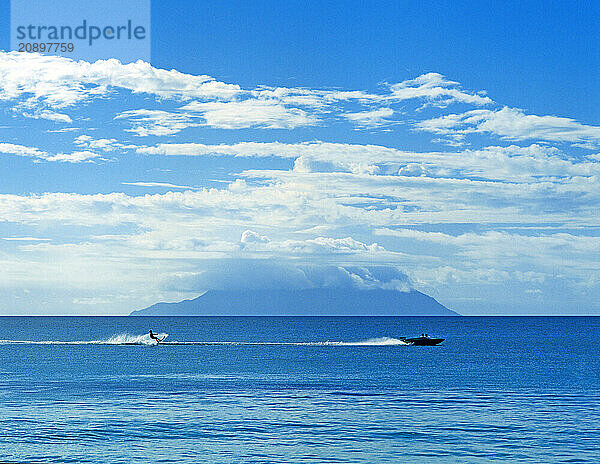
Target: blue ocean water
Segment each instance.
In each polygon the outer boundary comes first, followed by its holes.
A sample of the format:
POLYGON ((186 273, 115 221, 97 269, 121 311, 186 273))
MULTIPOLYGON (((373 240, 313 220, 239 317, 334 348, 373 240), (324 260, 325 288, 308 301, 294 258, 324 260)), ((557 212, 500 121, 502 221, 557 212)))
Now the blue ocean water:
POLYGON ((375 463, 600 462, 600 318, 588 317, 371 317, 296 317, 282 318, 172 317, 3 317, 0 326, 0 459, 8 462, 175 463, 375 463), (436 347, 404 346, 394 338, 425 333, 447 339, 436 347), (166 341, 205 343, 148 345, 147 330, 169 333, 166 341))

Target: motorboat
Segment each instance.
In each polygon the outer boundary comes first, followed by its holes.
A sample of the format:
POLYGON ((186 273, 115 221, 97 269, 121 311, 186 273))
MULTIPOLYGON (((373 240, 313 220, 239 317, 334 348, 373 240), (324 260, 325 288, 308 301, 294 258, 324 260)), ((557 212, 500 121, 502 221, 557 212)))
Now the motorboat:
POLYGON ((408 338, 402 337, 401 339, 406 342, 414 346, 430 346, 437 345, 445 340, 441 338, 433 338, 426 334, 419 337, 408 338))

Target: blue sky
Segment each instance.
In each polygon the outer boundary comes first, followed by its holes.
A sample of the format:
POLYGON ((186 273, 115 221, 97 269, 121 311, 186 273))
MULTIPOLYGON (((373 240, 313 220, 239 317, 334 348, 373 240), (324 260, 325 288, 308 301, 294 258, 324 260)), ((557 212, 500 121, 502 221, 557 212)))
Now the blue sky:
POLYGON ((8 2, 0 6, 0 132, 0 284, 1 314, 122 314, 161 300, 173 301, 194 296, 209 288, 216 268, 251 286, 268 286, 269 267, 288 270, 276 285, 339 285, 406 290, 406 281, 462 314, 599 314, 600 278, 600 123, 597 111, 600 55, 597 32, 600 7, 595 2, 511 2, 482 4, 478 2, 377 2, 374 6, 356 2, 177 2, 152 4, 152 63, 74 62, 65 58, 9 53, 8 2))

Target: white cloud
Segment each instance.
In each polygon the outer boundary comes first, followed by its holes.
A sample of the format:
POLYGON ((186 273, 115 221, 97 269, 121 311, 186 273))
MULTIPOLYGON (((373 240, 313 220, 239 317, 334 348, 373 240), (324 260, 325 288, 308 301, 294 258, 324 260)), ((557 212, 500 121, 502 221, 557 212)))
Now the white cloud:
MULTIPOLYGON (((558 182, 542 182, 531 184, 516 184, 455 179, 441 179, 343 173, 301 173, 290 171, 246 171, 243 175, 249 182, 233 182, 228 189, 209 189, 138 196, 132 196, 116 193, 102 195, 48 194, 33 196, 0 195, 0 221, 25 223, 56 222, 61 224, 104 225, 136 224, 143 229, 156 230, 174 224, 173 235, 186 234, 198 227, 207 237, 228 236, 231 243, 237 243, 242 232, 255 227, 266 230, 274 228, 284 235, 309 228, 315 224, 326 224, 334 230, 345 227, 388 227, 401 224, 472 222, 482 223, 509 222, 516 224, 528 223, 569 222, 571 226, 599 225, 597 212, 589 206, 600 199, 597 179, 571 178, 558 182)), ((324 242, 317 244, 322 247, 328 244, 324 242)), ((277 243, 282 239, 270 238, 277 243)))
POLYGON ((114 119, 128 119, 132 124, 132 128, 127 130, 134 133, 138 136, 146 136, 150 135, 159 136, 173 135, 188 127, 196 126, 199 124, 192 122, 191 118, 184 114, 168 112, 161 110, 155 110, 140 109, 122 112, 116 115, 114 119))
POLYGON ((316 117, 299 108, 289 108, 275 100, 262 100, 250 99, 242 101, 216 102, 191 102, 180 109, 190 113, 196 113, 203 118, 206 126, 224 129, 240 129, 253 127, 271 129, 292 129, 298 127, 314 125, 320 120, 316 117))
POLYGON ((28 242, 50 241, 50 239, 46 238, 26 237, 0 237, 1 240, 7 241, 28 242))
POLYGON ((263 235, 248 230, 243 233, 240 242, 244 244, 243 250, 246 252, 257 252, 257 257, 266 253, 272 253, 276 255, 289 257, 294 256, 300 257, 308 255, 325 257, 335 255, 351 255, 374 258, 376 254, 391 256, 391 254, 381 246, 376 243, 367 244, 359 241, 351 237, 339 238, 319 236, 303 240, 291 239, 275 241, 263 235))
POLYGON ((526 140, 531 139, 557 142, 580 143, 587 143, 600 146, 600 127, 582 124, 570 118, 551 116, 526 115, 521 109, 505 107, 499 110, 474 110, 459 114, 452 114, 419 122, 415 125, 422 130, 444 135, 461 138, 468 134, 486 132, 510 140, 526 140))
POLYGON ((354 252, 358 251, 363 252, 372 252, 385 251, 385 249, 376 243, 373 243, 369 245, 356 240, 351 237, 347 237, 338 239, 329 237, 317 237, 314 239, 308 240, 307 242, 331 251, 338 252, 354 252))
POLYGON ((164 98, 190 99, 195 98, 232 98, 240 93, 241 89, 236 85, 219 82, 208 76, 187 74, 174 70, 167 70, 155 68, 148 63, 140 61, 124 65, 115 59, 101 60, 91 63, 55 56, 45 56, 33 53, 0 52, 0 99, 11 100, 25 97, 30 105, 40 102, 56 108, 71 106, 97 96, 107 95, 112 87, 126 89, 136 93, 152 94, 164 98))
POLYGON ((494 103, 489 97, 473 93, 465 92, 457 88, 459 84, 456 82, 446 80, 443 75, 436 73, 428 73, 411 80, 407 80, 390 86, 392 94, 390 98, 401 101, 415 98, 427 100, 427 104, 433 106, 444 107, 457 102, 470 104, 479 106, 494 103))
POLYGON ((439 232, 428 232, 411 229, 394 229, 384 228, 373 231, 375 235, 398 239, 400 248, 413 249, 415 241, 427 244, 430 254, 438 255, 445 263, 452 263, 452 278, 446 275, 445 280, 469 282, 480 281, 499 282, 511 280, 531 284, 541 284, 559 278, 566 278, 583 283, 592 272, 597 272, 600 255, 600 237, 593 235, 577 235, 565 232, 524 234, 501 231, 490 231, 479 233, 472 232, 455 235, 439 232), (430 245, 440 245, 437 249, 430 245))
POLYGON ((597 236, 574 235, 569 233, 539 234, 528 235, 509 233, 501 231, 490 231, 483 233, 466 233, 455 235, 439 232, 427 232, 411 229, 378 229, 374 231, 375 235, 383 235, 438 243, 449 246, 473 246, 488 248, 491 256, 504 255, 508 257, 525 253, 533 257, 539 253, 541 245, 552 251, 558 256, 569 249, 573 252, 590 253, 600 253, 600 241, 597 236))
POLYGON ((80 135, 74 139, 74 144, 81 147, 91 150, 98 150, 106 152, 110 152, 114 151, 118 149, 137 148, 137 147, 126 145, 119 143, 115 138, 107 139, 105 138, 95 139, 88 135, 80 135))
POLYGON ((356 266, 348 265, 298 264, 286 260, 276 261, 268 259, 225 260, 218 264, 209 262, 203 272, 181 274, 176 276, 166 284, 170 287, 178 287, 183 290, 197 292, 209 289, 261 289, 265 288, 288 289, 329 288, 391 289, 401 291, 409 291, 411 287, 409 278, 395 266, 380 266, 374 265, 356 266))
POLYGON ((73 122, 71 117, 66 114, 52 111, 48 110, 42 110, 32 113, 23 112, 22 115, 29 118, 36 119, 44 119, 57 122, 61 122, 69 124, 73 122))
POLYGON ((0 143, 0 153, 13 155, 20 156, 37 158, 44 159, 49 156, 49 154, 37 148, 33 147, 29 147, 21 145, 9 143, 0 143))
POLYGON ((592 176, 600 174, 600 163, 592 155, 581 161, 566 157, 559 149, 536 144, 523 147, 512 145, 506 147, 492 146, 476 150, 464 150, 460 152, 427 152, 423 153, 404 151, 382 146, 332 143, 315 141, 297 144, 245 142, 234 144, 209 145, 196 143, 172 144, 161 144, 151 147, 138 147, 136 152, 145 154, 175 156, 225 156, 248 157, 276 157, 296 160, 294 170, 298 172, 309 172, 318 170, 317 163, 325 163, 338 169, 358 173, 397 173, 403 176, 418 176, 425 175, 431 177, 488 179, 515 182, 531 182, 535 179, 554 176, 592 176))
MULTIPOLYGON (((140 170, 149 165, 162 170, 195 167, 184 183, 125 181, 127 186, 168 189, 158 194, 85 194, 59 192, 30 195, 0 194, 0 224, 3 228, 0 285, 18 281, 50 289, 65 283, 86 291, 65 300, 82 303, 89 298, 120 294, 151 303, 164 292, 157 289, 167 276, 204 274, 209 259, 221 267, 225 261, 267 259, 270 264, 293 260, 297 276, 316 282, 297 266, 334 264, 329 273, 356 285, 405 286, 403 278, 377 278, 373 265, 401 267, 425 286, 443 282, 470 289, 460 296, 476 298, 480 284, 501 287, 509 280, 546 294, 551 279, 569 283, 570 287, 597 291, 600 273, 596 232, 600 224, 597 207, 600 202, 600 156, 573 156, 567 149, 548 146, 544 141, 590 146, 599 142, 598 128, 566 118, 529 115, 515 109, 478 110, 422 121, 417 127, 459 141, 472 133, 498 136, 515 144, 446 151, 415 152, 387 146, 327 142, 279 143, 265 133, 260 137, 267 142, 158 144, 147 147, 129 145, 110 132, 123 127, 137 135, 171 136, 191 126, 229 130, 220 140, 241 140, 232 129, 286 129, 320 126, 280 137, 294 141, 307 132, 343 142, 341 117, 361 127, 377 127, 415 107, 444 107, 456 103, 478 107, 494 103, 482 93, 468 91, 434 72, 369 93, 365 91, 261 87, 246 89, 210 78, 157 69, 144 62, 123 65, 113 60, 88 63, 59 58, 0 53, 0 100, 29 116, 69 123, 70 116, 60 108, 77 107, 77 121, 89 126, 75 135, 50 135, 48 149, 12 137, 0 145, 0 154, 29 157, 32 161, 98 162, 108 153, 116 160, 127 150, 150 155, 246 157, 244 163, 222 163, 214 172, 203 173, 222 183, 219 188, 196 188, 194 173, 215 161, 152 159, 141 160, 140 170), (97 98, 110 99, 110 116, 123 123, 86 117, 84 105, 97 98), (449 234, 459 223, 496 231, 449 234), (76 149, 55 153, 61 137, 76 149), (536 232, 535 228, 562 227, 561 233, 536 232), (247 168, 242 172, 229 172, 232 165, 247 168), (289 160, 269 163, 267 156, 289 160), (535 142, 521 147, 518 142, 531 139, 535 142), (335 131, 324 133, 332 120, 335 131), (509 234, 498 223, 517 231, 509 234), (16 230, 25 237, 11 237, 16 230)), ((218 140, 218 131, 205 131, 189 141, 218 140)), ((140 156, 131 156, 127 163, 140 161, 140 156)), ((321 273, 317 281, 323 283, 328 273, 321 273)), ((117 170, 110 177, 121 183, 117 170)), ((172 288, 164 294, 177 298, 172 288)), ((388 139, 404 143, 402 136, 388 139)))
POLYGON ((65 153, 51 154, 34 147, 30 147, 8 143, 0 143, 0 153, 19 156, 30 157, 37 160, 67 162, 73 163, 84 162, 88 162, 94 159, 101 160, 100 155, 90 151, 77 151, 67 154, 65 153))
POLYGON ((258 233, 251 230, 245 230, 242 234, 240 240, 241 243, 267 243, 271 240, 266 236, 258 233))
POLYGON ((68 154, 62 153, 46 157, 45 160, 48 161, 56 161, 73 163, 88 162, 95 159, 101 159, 99 154, 86 150, 81 151, 76 151, 68 154))
MULTIPOLYGON (((0 100, 16 101, 15 109, 30 117, 45 118, 60 122, 71 123, 71 117, 55 110, 84 104, 101 97, 106 98, 116 95, 115 90, 154 96, 158 102, 166 99, 191 102, 182 109, 203 118, 203 124, 210 127, 231 129, 248 128, 290 129, 314 125, 322 121, 322 116, 339 114, 364 126, 381 125, 394 109, 388 107, 377 110, 357 111, 341 110, 339 103, 350 103, 371 107, 376 103, 387 106, 410 100, 424 100, 426 105, 442 107, 458 102, 479 106, 492 103, 488 97, 462 90, 457 83, 447 80, 438 73, 427 73, 414 79, 390 85, 380 95, 359 90, 328 90, 320 89, 259 87, 255 89, 242 89, 239 85, 220 82, 209 76, 185 74, 175 70, 158 69, 143 61, 125 64, 113 59, 101 60, 91 63, 54 56, 44 56, 32 53, 0 52, 0 100)), ((171 135, 188 126, 190 114, 137 114, 141 117, 161 119, 154 124, 149 120, 131 129, 140 135, 171 135)), ((163 111, 147 109, 136 112, 163 111)))
POLYGON ((387 118, 393 116, 394 112, 391 108, 379 108, 381 109, 350 113, 344 113, 344 117, 358 126, 361 127, 372 128, 388 124, 391 122, 387 118))
POLYGON ((400 225, 462 222, 494 225, 499 222, 528 225, 547 222, 566 223, 572 228, 588 225, 600 226, 596 211, 588 205, 600 200, 598 182, 572 177, 556 184, 523 185, 453 179, 439 179, 344 173, 301 173, 290 171, 249 171, 243 174, 248 183, 239 179, 227 188, 133 196, 120 193, 89 195, 58 193, 38 195, 0 195, 0 223, 20 224, 35 234, 69 226, 69 243, 20 245, 19 257, 5 264, 12 277, 36 265, 38 270, 26 279, 69 279, 82 288, 137 288, 149 291, 158 267, 168 276, 178 272, 198 272, 198 264, 210 259, 217 260, 236 258, 295 259, 301 263, 396 264, 417 278, 420 285, 436 287, 437 282, 501 284, 509 278, 519 282, 532 278, 515 272, 535 272, 538 280, 546 279, 552 268, 559 268, 573 282, 587 282, 591 271, 597 268, 598 242, 594 237, 577 238, 573 235, 548 234, 530 237, 523 234, 462 234, 458 236, 419 231, 397 232, 400 225), (405 240, 439 244, 440 254, 429 246, 425 253, 416 246, 403 246, 405 240), (112 276, 116 271, 126 273, 128 278, 118 283, 112 276), (311 228, 316 224, 327 224, 327 233, 311 228), (557 207, 561 198, 569 199, 562 208, 557 207), (84 270, 92 264, 101 271, 84 270), (394 234, 382 232, 376 229, 392 229, 394 234), (89 235, 101 229, 103 236, 89 235), (376 236, 385 241, 369 239, 376 236))
POLYGON ((169 183, 157 182, 123 182, 120 184, 124 185, 144 187, 148 187, 169 188, 174 189, 195 190, 200 190, 200 188, 183 185, 178 185, 169 183))
POLYGON ((225 156, 248 157, 276 157, 296 160, 295 169, 309 172, 314 163, 330 163, 340 168, 354 172, 371 172, 373 164, 401 162, 403 158, 412 156, 409 152, 405 152, 386 147, 373 145, 358 145, 334 143, 316 141, 293 144, 288 144, 277 142, 245 142, 229 145, 225 144, 215 145, 209 145, 197 143, 167 144, 162 143, 152 147, 139 147, 136 151, 143 154, 174 156, 225 156))
POLYGON ((58 134, 63 133, 74 132, 80 130, 80 128, 78 127, 63 127, 59 129, 48 129, 44 132, 49 133, 56 133, 58 134))
POLYGON ((85 297, 83 298, 72 298, 72 302, 77 305, 103 305, 107 306, 114 303, 114 298, 91 297, 85 297))

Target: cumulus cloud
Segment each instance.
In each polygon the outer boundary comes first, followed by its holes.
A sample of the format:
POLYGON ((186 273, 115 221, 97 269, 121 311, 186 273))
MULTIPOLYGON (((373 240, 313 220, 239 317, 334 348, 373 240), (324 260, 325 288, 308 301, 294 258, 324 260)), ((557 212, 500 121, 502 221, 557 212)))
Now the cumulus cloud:
MULTIPOLYGON (((86 194, 74 193, 0 194, 0 223, 8 239, 15 230, 23 230, 23 240, 3 240, 1 283, 21 280, 51 287, 67 283, 98 295, 115 295, 114 289, 154 302, 164 293, 178 299, 175 287, 158 291, 157 268, 167 276, 191 276, 186 292, 227 285, 325 286, 348 285, 364 288, 404 288, 406 277, 395 273, 399 267, 423 286, 447 283, 460 286, 498 285, 510 280, 547 293, 549 282, 568 281, 571 288, 600 288, 596 231, 600 224, 596 205, 600 202, 600 155, 581 156, 579 147, 598 146, 598 128, 568 118, 529 115, 519 109, 498 107, 490 98, 435 73, 380 87, 378 91, 268 87, 244 88, 205 76, 158 69, 141 62, 124 65, 113 59, 91 63, 29 54, 0 53, 0 96, 11 117, 16 114, 68 124, 72 115, 83 128, 71 135, 52 130, 47 147, 10 131, 0 146, 2 155, 28 157, 34 162, 70 163, 101 162, 108 153, 116 169, 123 158, 148 171, 190 168, 185 182, 163 182, 143 173, 134 175, 142 181, 123 182, 116 170, 110 174, 131 193, 86 194), (371 131, 369 141, 389 141, 397 146, 344 143, 345 120, 360 128, 383 126, 398 132, 414 124, 423 131, 461 143, 472 133, 473 147, 418 152, 402 149, 405 137, 371 131), (173 137, 173 142, 135 146, 121 138, 123 128, 138 136, 173 137), (170 156, 238 157, 244 161, 166 159, 170 156), (447 114, 452 103, 467 107, 462 114, 447 114), (244 129, 265 129, 257 142, 251 139, 257 132, 244 129), (143 159, 135 154, 166 156, 162 159, 143 159), (97 99, 101 112, 86 109, 97 99), (328 139, 301 142, 306 135, 328 139), (539 231, 545 228, 564 228, 561 233, 539 231), (451 234, 474 223, 472 231, 451 234), (191 187, 209 182, 219 188, 191 187), (377 265, 392 267, 389 277, 377 265), (292 134, 268 129, 290 130, 304 127, 292 134), (489 141, 491 135, 510 142, 489 141), (199 143, 207 140, 230 143, 199 143)), ((351 139, 360 141, 361 132, 353 132, 351 139)), ((423 141, 424 133, 408 135, 423 141)), ((81 293, 76 300, 93 295, 81 293)))
POLYGON ((415 163, 408 163, 399 169, 398 174, 402 176, 419 176, 426 175, 427 171, 426 167, 421 164, 415 163))
MULTIPOLYGON (((26 226, 32 235, 69 226, 71 243, 48 243, 23 245, 19 248, 44 274, 34 273, 28 278, 66 275, 39 263, 60 263, 63 268, 77 269, 76 281, 84 288, 97 285, 84 279, 84 267, 101 263, 107 274, 102 279, 102 285, 125 285, 108 278, 117 264, 127 276, 126 285, 148 288, 148 278, 158 266, 168 274, 187 272, 198 275, 198 263, 235 257, 268 258, 276 264, 284 258, 307 263, 332 263, 344 267, 397 263, 420 283, 452 282, 464 285, 468 282, 502 282, 503 277, 517 279, 514 269, 548 275, 548 269, 570 263, 564 271, 575 282, 588 281, 598 250, 593 237, 577 242, 569 237, 520 236, 525 234, 480 237, 469 235, 456 239, 449 234, 425 236, 426 241, 395 234, 375 234, 383 241, 358 240, 349 234, 342 235, 345 229, 362 230, 361 237, 379 228, 395 229, 399 224, 466 223, 493 224, 511 222, 515 225, 568 221, 570 227, 599 226, 597 214, 589 204, 600 200, 597 181, 572 179, 550 186, 544 182, 538 187, 526 185, 516 196, 514 184, 419 177, 377 176, 346 173, 298 173, 273 171, 255 174, 274 178, 261 183, 239 181, 224 189, 207 189, 136 196, 120 193, 89 195, 57 193, 38 195, 0 195, 0 221, 26 226), (403 240, 438 244, 443 253, 437 256, 431 247, 405 246, 403 240), (90 230, 103 230, 104 236, 90 236, 90 230), (310 229, 316 224, 326 225, 327 229, 310 229), (79 237, 73 231, 82 228, 79 237), (525 263, 530 269, 518 268, 525 263), (492 251, 500 250, 502 257, 492 251)), ((10 275, 25 271, 27 266, 16 258, 10 261, 10 275)), ((88 272, 90 279, 98 274, 88 272)))
MULTIPOLYGON (((241 173, 227 188, 169 193, 139 197, 116 194, 94 196, 56 193, 39 196, 1 196, 0 200, 4 205, 0 212, 0 217, 41 217, 55 210, 57 218, 73 217, 94 223, 109 222, 122 212, 124 221, 144 222, 156 216, 156 222, 185 219, 205 223, 207 219, 223 223, 244 224, 240 233, 254 224, 288 230, 301 230, 319 224, 340 227, 345 225, 386 226, 394 224, 440 222, 512 222, 518 224, 568 220, 573 224, 597 224, 597 215, 589 205, 600 199, 597 162, 578 163, 563 159, 551 152, 538 151, 534 146, 530 153, 516 156, 517 160, 513 162, 511 153, 498 149, 483 153, 467 153, 464 161, 457 155, 436 158, 434 153, 414 157, 421 164, 427 162, 425 175, 411 176, 398 174, 398 168, 389 174, 271 170, 248 170, 241 173), (453 169, 461 169, 474 179, 452 177, 453 169), (498 166, 490 174, 478 166, 491 165, 492 161, 498 166), (445 172, 443 177, 433 177, 441 162, 445 172), (532 170, 530 166, 540 166, 539 171, 532 170), (21 213, 10 215, 15 208, 21 213), (517 182, 519 171, 524 176, 517 182), (483 173, 488 179, 479 178, 483 173)), ((38 153, 27 147, 0 146, 0 150, 20 150, 26 153, 38 153)), ((521 153, 517 146, 513 152, 521 153)))
POLYGON ((217 263, 208 263, 202 272, 185 274, 173 277, 166 282, 165 286, 170 289, 174 288, 180 291, 199 292, 210 290, 253 289, 291 289, 328 288, 353 288, 366 290, 375 289, 385 289, 403 291, 411 291, 410 279, 404 273, 394 266, 344 266, 322 265, 300 265, 285 261, 277 262, 273 260, 255 260, 224 260, 217 263))
POLYGON ((55 56, 45 56, 34 53, 2 52, 0 56, 0 99, 11 100, 25 97, 30 105, 39 102, 58 108, 71 106, 91 98, 108 95, 112 87, 127 89, 134 93, 143 93, 165 98, 231 98, 240 93, 241 89, 236 85, 219 82, 206 75, 192 75, 173 70, 166 70, 152 67, 149 63, 139 61, 134 63, 124 64, 115 59, 101 60, 91 63, 55 56))
POLYGON ((172 156, 201 156, 276 157, 295 160, 294 171, 307 173, 325 169, 325 165, 354 173, 387 174, 396 173, 402 176, 417 176, 467 178, 497 180, 515 182, 531 182, 544 177, 559 176, 592 176, 600 174, 600 160, 593 155, 580 160, 567 156, 558 148, 537 144, 522 146, 490 146, 475 150, 467 149, 456 152, 410 152, 382 146, 333 143, 315 141, 297 144, 245 142, 234 144, 209 145, 197 143, 173 144, 160 144, 150 147, 137 147, 137 153, 172 156))
POLYGON ((353 255, 373 258, 378 253, 384 254, 388 252, 381 246, 376 243, 367 244, 350 237, 339 238, 319 236, 312 238, 301 240, 288 239, 276 241, 252 231, 247 230, 242 235, 241 243, 245 252, 256 252, 263 254, 269 252, 275 255, 296 256, 317 256, 324 257, 338 255, 353 255))
POLYGON ((377 164, 397 163, 408 155, 406 152, 382 146, 333 143, 316 141, 293 144, 288 144, 277 142, 260 143, 256 142, 245 142, 229 145, 225 144, 215 145, 209 145, 197 143, 171 144, 162 143, 152 147, 138 147, 136 152, 143 154, 174 156, 224 156, 247 157, 275 157, 295 160, 294 170, 298 172, 308 172, 326 168, 325 164, 329 164, 347 171, 358 173, 373 173, 377 171, 377 164))
POLYGON ((242 234, 240 240, 241 243, 267 243, 271 240, 266 236, 258 233, 251 230, 245 230, 242 234))
POLYGON ((194 114, 202 119, 204 125, 217 128, 232 129, 248 128, 289 129, 319 124, 324 114, 339 114, 364 128, 386 124, 386 118, 392 116, 393 110, 388 106, 408 100, 422 100, 428 105, 443 107, 453 103, 463 103, 479 106, 491 103, 491 99, 480 94, 462 90, 458 83, 447 80, 440 74, 430 73, 408 80, 387 86, 386 91, 378 94, 357 90, 337 90, 269 87, 264 85, 254 89, 243 89, 239 85, 220 82, 210 76, 188 74, 177 71, 156 68, 145 62, 123 64, 114 59, 102 60, 91 63, 55 56, 45 56, 33 53, 0 52, 0 100, 17 102, 14 108, 30 117, 43 118, 66 123, 72 122, 71 117, 55 110, 88 103, 97 98, 109 98, 121 91, 152 96, 158 101, 171 100, 190 102, 177 114, 148 113, 163 110, 123 110, 120 115, 151 118, 131 129, 139 135, 171 135, 190 125, 189 119, 194 114), (339 103, 351 103, 363 106, 386 105, 378 110, 348 111, 339 107, 339 103))
POLYGON ((331 251, 338 252, 351 252, 360 251, 373 252, 382 251, 385 249, 376 243, 368 245, 356 240, 351 237, 340 238, 322 237, 317 237, 314 239, 308 240, 307 242, 331 251))

